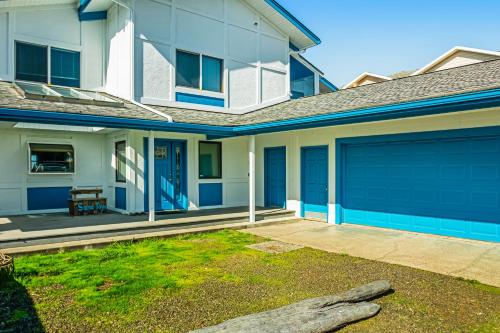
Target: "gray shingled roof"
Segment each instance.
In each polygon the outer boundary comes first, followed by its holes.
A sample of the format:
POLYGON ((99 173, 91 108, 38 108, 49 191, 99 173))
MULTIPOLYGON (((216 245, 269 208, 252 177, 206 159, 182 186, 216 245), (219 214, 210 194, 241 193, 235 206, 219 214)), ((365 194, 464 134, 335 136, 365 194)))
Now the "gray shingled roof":
MULTIPOLYGON (((175 122, 224 126, 244 125, 261 123, 333 113, 420 100, 491 89, 500 88, 500 59, 476 64, 383 82, 285 102, 241 115, 228 114, 170 107, 152 106, 156 109, 170 115, 175 122)), ((59 103, 24 99, 12 88, 10 83, 0 81, 0 107, 75 113, 154 120, 166 120, 160 116, 125 101, 125 107, 119 108, 59 103)))
POLYGON ((126 101, 113 96, 112 98, 123 102, 123 107, 103 106, 79 104, 41 100, 25 98, 14 88, 12 82, 0 81, 0 108, 6 108, 28 110, 34 110, 91 115, 116 117, 155 120, 166 120, 166 118, 126 101))

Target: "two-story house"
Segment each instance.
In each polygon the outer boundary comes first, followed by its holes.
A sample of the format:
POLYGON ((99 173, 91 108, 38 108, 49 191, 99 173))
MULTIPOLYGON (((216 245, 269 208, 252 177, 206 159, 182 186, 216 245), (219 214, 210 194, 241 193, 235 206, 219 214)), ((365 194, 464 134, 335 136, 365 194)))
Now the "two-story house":
POLYGON ((304 51, 321 43, 315 34, 275 0, 47 0, 36 2, 25 0, 7 0, 0 3, 0 215, 67 211, 68 190, 74 187, 102 187, 111 209, 128 214, 149 212, 149 220, 154 221, 156 211, 191 210, 220 207, 249 206, 250 222, 255 218, 255 206, 284 207, 300 216, 336 223, 352 223, 496 241, 500 240, 500 127, 500 61, 487 62, 340 91, 323 77, 323 73, 303 57, 304 51))

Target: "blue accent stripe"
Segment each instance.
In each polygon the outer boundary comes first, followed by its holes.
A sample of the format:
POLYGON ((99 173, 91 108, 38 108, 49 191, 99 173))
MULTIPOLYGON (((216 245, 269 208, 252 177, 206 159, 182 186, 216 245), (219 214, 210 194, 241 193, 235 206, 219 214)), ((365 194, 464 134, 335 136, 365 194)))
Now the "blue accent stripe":
POLYGON ((223 198, 222 183, 204 183, 199 185, 199 207, 219 206, 223 204, 223 198))
POLYGON ((29 211, 38 210, 63 209, 68 208, 68 200, 70 197, 69 191, 73 188, 70 187, 39 187, 35 188, 27 188, 27 202, 29 211))
POLYGON ((328 80, 326 78, 322 77, 320 79, 321 84, 322 83, 333 91, 337 91, 339 90, 337 86, 336 86, 328 80))
POLYGON ((321 43, 321 39, 317 36, 308 28, 295 17, 287 10, 275 0, 266 0, 264 1, 284 17, 302 32, 312 41, 317 45, 321 43))
POLYGON ((212 138, 221 138, 310 128, 393 119, 435 114, 447 113, 500 106, 500 88, 489 90, 428 99, 396 104, 345 111, 292 119, 248 125, 236 126, 220 126, 186 123, 160 121, 67 113, 33 110, 27 110, 8 108, 0 108, 0 121, 16 121, 37 123, 105 127, 150 130, 172 132, 205 134, 212 138))
POLYGON ((198 104, 219 107, 224 107, 225 103, 224 99, 198 95, 183 93, 176 93, 176 101, 179 102, 198 104))
POLYGON ((79 20, 82 21, 88 21, 103 20, 107 19, 107 11, 86 12, 81 11, 79 11, 79 20))
POLYGON ((126 192, 126 188, 119 187, 115 187, 115 208, 123 210, 125 210, 127 209, 127 205, 126 203, 127 199, 126 192))
POLYGON ((91 0, 80 0, 79 2, 79 6, 78 10, 80 13, 84 11, 89 4, 90 4, 91 0))

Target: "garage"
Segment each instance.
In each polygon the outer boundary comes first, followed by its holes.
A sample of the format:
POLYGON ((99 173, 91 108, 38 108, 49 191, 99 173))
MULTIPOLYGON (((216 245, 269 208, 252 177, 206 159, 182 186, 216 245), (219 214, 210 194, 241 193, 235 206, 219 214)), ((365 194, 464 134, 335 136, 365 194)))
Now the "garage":
POLYGON ((336 218, 338 223, 349 223, 489 241, 500 241, 500 128, 486 128, 378 136, 338 139, 336 143, 337 159, 337 214, 336 218))

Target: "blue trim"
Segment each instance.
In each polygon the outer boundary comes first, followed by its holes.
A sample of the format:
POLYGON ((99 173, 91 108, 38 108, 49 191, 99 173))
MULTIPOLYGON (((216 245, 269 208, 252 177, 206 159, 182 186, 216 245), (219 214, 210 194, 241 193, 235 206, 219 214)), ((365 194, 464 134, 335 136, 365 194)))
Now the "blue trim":
MULTIPOLYGON (((280 208, 286 208, 286 187, 287 183, 286 178, 286 146, 280 146, 278 147, 268 147, 264 148, 264 203, 265 207, 272 207, 271 198, 271 190, 275 190, 278 194, 277 196, 283 198, 283 202, 280 208), (270 156, 273 152, 282 152, 284 158, 282 161, 283 165, 281 167, 284 171, 282 176, 284 179, 284 184, 283 188, 271 189, 270 176, 271 173, 269 169, 271 165, 269 160, 270 156)), ((279 172, 281 170, 274 170, 275 172, 278 171, 279 172)))
MULTIPOLYGON (((496 138, 500 137, 500 126, 486 127, 466 129, 446 130, 413 133, 391 134, 335 139, 336 151, 336 200, 335 205, 336 213, 335 224, 342 224, 345 218, 344 208, 345 194, 344 177, 347 168, 346 161, 347 147, 354 145, 357 147, 363 147, 363 145, 399 143, 434 142, 438 140, 453 140, 449 142, 452 142, 456 139, 475 139, 496 138)), ((456 217, 452 219, 443 215, 439 217, 428 216, 424 217, 425 223, 417 225, 406 225, 402 222, 395 225, 385 225, 382 219, 372 218, 363 224, 389 228, 427 233, 464 238, 469 238, 490 241, 500 241, 500 224, 497 228, 497 234, 493 235, 479 232, 487 224, 487 230, 491 231, 491 222, 482 222, 478 215, 478 221, 474 221, 470 219, 464 220, 456 217), (476 232, 472 232, 472 228, 468 231, 460 232, 457 230, 433 228, 433 223, 452 223, 456 224, 467 223, 475 223, 475 228, 476 232)), ((412 214, 395 214, 395 216, 402 221, 412 214)), ((355 221, 349 221, 349 223, 359 223, 355 221)), ((378 216, 382 212, 377 212, 378 216)), ((368 210, 365 214, 369 214, 368 210)))
POLYGON ((300 206, 301 216, 305 217, 306 208, 310 208, 306 210, 312 212, 326 213, 326 220, 328 221, 329 211, 328 213, 329 193, 328 185, 329 183, 329 156, 328 145, 320 145, 318 146, 305 146, 301 147, 300 162, 301 163, 300 170, 300 206), (316 205, 308 204, 304 202, 305 194, 305 165, 306 167, 305 158, 305 151, 313 149, 321 149, 326 151, 326 176, 327 196, 326 205, 316 205), (305 206, 308 205, 308 207, 305 206))
POLYGON ((27 110, 8 108, 0 108, 0 121, 10 121, 53 124, 135 129, 171 132, 205 134, 211 138, 220 138, 311 128, 393 119, 435 114, 447 113, 500 106, 500 88, 475 92, 389 105, 326 114, 258 124, 238 126, 220 126, 162 121, 90 115, 34 110, 27 110))
POLYGON ((224 99, 205 96, 196 95, 192 94, 182 93, 177 92, 176 95, 176 102, 180 102, 205 105, 219 107, 224 107, 225 103, 224 99))
POLYGON ((203 183, 199 185, 199 207, 220 206, 223 204, 223 183, 203 183))
POLYGON ((36 188, 27 188, 27 205, 29 211, 38 210, 63 209, 68 209, 68 199, 70 198, 69 191, 73 188, 69 187, 38 187, 36 188))
POLYGON ((287 10, 275 0, 265 0, 265 2, 269 5, 289 21, 317 45, 321 43, 321 39, 317 36, 309 29, 295 17, 287 10))
POLYGON ((126 200, 127 202, 126 188, 119 187, 115 187, 115 208, 123 210, 125 210, 127 209, 127 205, 126 200))
POLYGON ((326 78, 322 77, 320 77, 320 82, 322 83, 333 91, 337 91, 339 90, 337 86, 336 86, 328 80, 326 78))
POLYGON ((86 12, 81 11, 79 11, 79 20, 82 21, 88 21, 103 20, 107 19, 107 11, 86 12))
POLYGON ((297 52, 301 50, 300 49, 292 43, 290 41, 289 43, 289 48, 293 51, 297 52))
POLYGON ((91 0, 80 0, 79 2, 79 6, 78 10, 79 12, 83 12, 87 7, 90 4, 91 0))
POLYGON ((375 121, 418 116, 453 112, 492 107, 500 105, 500 88, 476 92, 455 95, 388 105, 325 114, 257 124, 238 126, 235 129, 236 135, 247 135, 310 128, 375 121))

